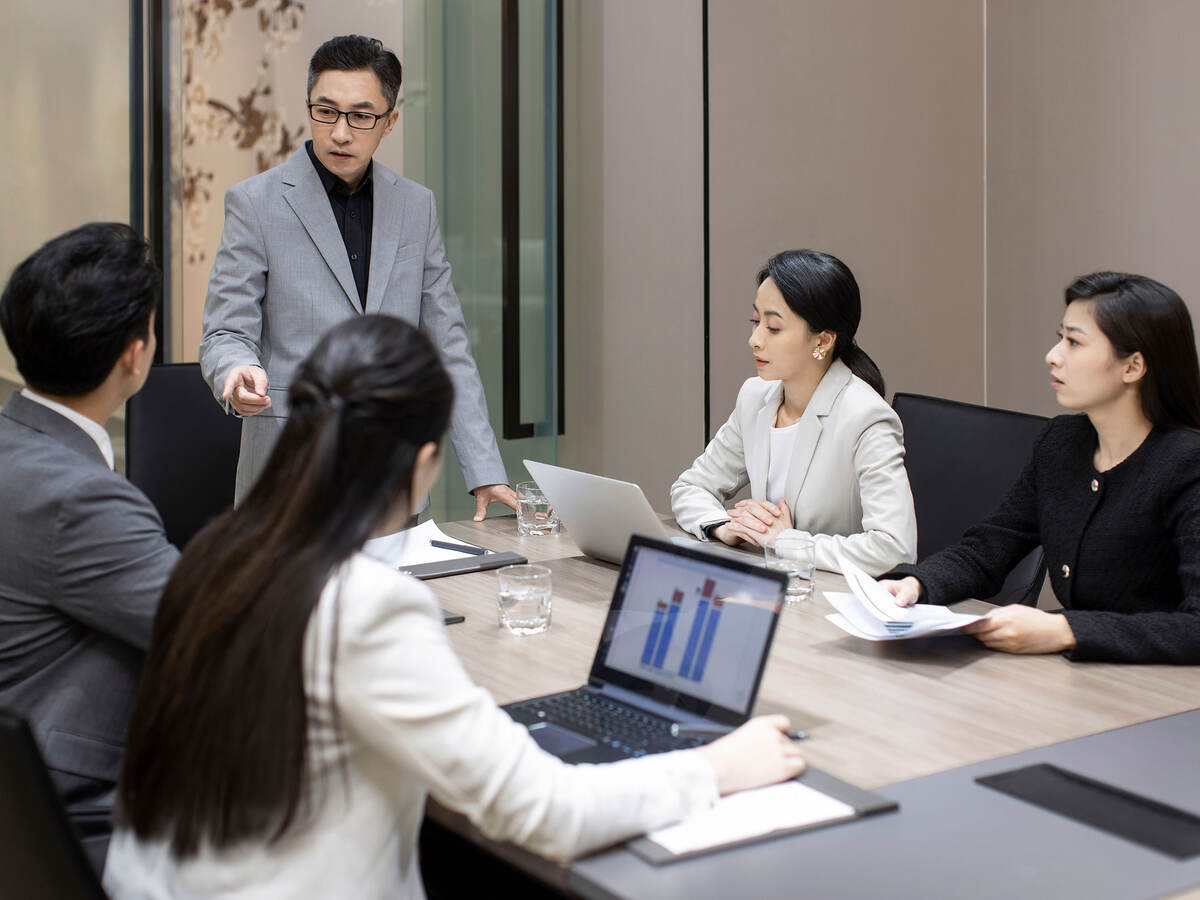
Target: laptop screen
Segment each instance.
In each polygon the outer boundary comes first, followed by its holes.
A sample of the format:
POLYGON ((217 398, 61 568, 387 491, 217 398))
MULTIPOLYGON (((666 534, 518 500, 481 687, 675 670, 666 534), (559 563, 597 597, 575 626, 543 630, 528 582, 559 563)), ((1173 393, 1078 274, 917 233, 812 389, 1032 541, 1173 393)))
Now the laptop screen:
POLYGON ((591 675, 710 718, 737 723, 749 716, 757 693, 782 601, 787 576, 754 565, 707 554, 635 535, 627 552, 591 675))

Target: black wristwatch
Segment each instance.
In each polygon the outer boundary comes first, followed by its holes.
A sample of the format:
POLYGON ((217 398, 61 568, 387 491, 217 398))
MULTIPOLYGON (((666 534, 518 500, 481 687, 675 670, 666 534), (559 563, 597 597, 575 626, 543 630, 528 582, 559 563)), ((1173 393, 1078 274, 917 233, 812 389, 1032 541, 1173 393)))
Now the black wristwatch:
POLYGON ((725 524, 731 520, 723 520, 723 521, 712 523, 702 526, 701 531, 705 539, 711 541, 716 540, 713 535, 716 529, 725 524))

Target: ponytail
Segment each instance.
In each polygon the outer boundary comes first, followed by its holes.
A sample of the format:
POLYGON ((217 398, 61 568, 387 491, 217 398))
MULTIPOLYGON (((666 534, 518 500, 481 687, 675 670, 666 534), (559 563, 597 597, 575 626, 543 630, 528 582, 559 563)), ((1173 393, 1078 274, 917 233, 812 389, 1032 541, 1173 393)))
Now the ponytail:
POLYGON ((877 365, 866 352, 862 350, 853 338, 848 338, 843 335, 838 335, 835 346, 834 359, 840 359, 850 370, 857 377, 864 381, 882 397, 886 398, 885 382, 880 370, 877 365))

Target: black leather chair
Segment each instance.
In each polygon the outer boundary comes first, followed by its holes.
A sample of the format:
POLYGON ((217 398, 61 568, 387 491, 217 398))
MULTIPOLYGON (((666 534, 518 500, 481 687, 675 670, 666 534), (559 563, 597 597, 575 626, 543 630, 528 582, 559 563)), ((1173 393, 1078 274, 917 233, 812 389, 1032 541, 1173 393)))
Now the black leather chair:
POLYGON ((162 517, 168 539, 181 549, 203 526, 232 505, 241 429, 241 419, 226 415, 209 390, 196 363, 154 365, 144 387, 126 403, 126 476, 150 498, 162 517))
POLYGON ((98 878, 57 795, 26 721, 18 716, 0 710, 0 884, 0 895, 28 900, 102 900, 106 897, 98 878))
MULTIPOLYGON (((1011 487, 1030 458, 1034 441, 1048 420, 1043 417, 915 394, 896 393, 892 404, 904 427, 906 464, 915 504, 918 528, 918 561, 958 541, 966 529, 990 515, 1011 487)), ((1045 554, 1039 546, 1012 570, 999 593, 987 600, 995 604, 1023 603, 1035 606, 1046 574, 1045 554)))

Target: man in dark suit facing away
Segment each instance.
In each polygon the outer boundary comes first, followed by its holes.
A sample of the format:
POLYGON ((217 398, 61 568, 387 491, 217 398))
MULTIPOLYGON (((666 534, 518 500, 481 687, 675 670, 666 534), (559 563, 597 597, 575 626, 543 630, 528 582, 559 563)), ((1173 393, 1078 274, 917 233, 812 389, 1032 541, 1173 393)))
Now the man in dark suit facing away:
POLYGON ((27 717, 68 812, 81 828, 92 861, 102 860, 128 718, 160 595, 178 557, 151 502, 114 469, 112 447, 103 424, 144 384, 155 352, 153 318, 162 279, 143 242, 127 225, 92 222, 49 241, 16 268, 0 298, 0 325, 26 387, 11 396, 0 414, 0 706, 27 717))

